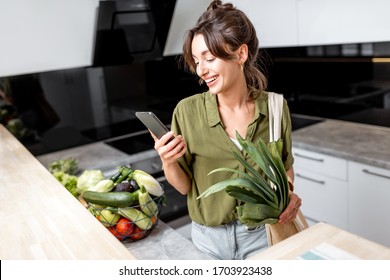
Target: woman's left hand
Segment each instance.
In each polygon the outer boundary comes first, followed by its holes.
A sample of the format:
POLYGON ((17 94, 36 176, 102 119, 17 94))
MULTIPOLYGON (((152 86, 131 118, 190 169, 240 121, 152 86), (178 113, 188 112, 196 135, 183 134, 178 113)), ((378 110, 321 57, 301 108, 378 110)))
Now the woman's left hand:
POLYGON ((296 216, 301 205, 301 199, 299 196, 292 192, 290 192, 289 196, 290 198, 289 203, 285 210, 283 211, 279 217, 279 221, 277 221, 281 224, 285 224, 294 220, 296 216))

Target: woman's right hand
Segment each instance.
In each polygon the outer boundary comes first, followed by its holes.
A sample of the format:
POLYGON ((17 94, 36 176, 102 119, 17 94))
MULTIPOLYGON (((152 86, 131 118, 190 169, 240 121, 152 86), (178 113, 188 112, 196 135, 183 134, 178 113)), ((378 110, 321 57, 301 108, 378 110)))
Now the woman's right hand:
POLYGON ((154 148, 158 153, 164 166, 166 166, 176 162, 176 160, 185 154, 187 147, 183 137, 180 135, 174 137, 174 132, 170 131, 164 135, 159 139, 151 132, 153 139, 154 137, 155 143, 154 148))

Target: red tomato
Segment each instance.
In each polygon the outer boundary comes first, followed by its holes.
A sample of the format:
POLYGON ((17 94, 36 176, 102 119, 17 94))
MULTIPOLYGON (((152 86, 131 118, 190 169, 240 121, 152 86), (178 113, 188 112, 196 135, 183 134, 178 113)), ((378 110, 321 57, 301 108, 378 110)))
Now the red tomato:
POLYGON ((121 218, 120 218, 116 225, 116 231, 123 237, 127 237, 131 235, 134 231, 135 225, 129 220, 123 217, 121 218))
POLYGON ((119 240, 121 241, 125 238, 120 234, 118 233, 115 226, 111 226, 113 227, 106 228, 119 240))
POLYGON ((145 232, 141 229, 138 227, 136 225, 132 235, 129 237, 133 240, 138 240, 144 237, 145 236, 145 232))

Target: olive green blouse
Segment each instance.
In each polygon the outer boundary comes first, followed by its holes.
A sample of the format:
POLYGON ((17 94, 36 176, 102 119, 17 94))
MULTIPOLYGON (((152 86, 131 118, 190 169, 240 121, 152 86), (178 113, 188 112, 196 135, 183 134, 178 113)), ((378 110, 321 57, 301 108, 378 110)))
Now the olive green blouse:
MULTIPOLYGON (((227 172, 218 172, 208 175, 210 171, 222 167, 227 167, 245 171, 244 167, 233 157, 233 152, 241 153, 250 164, 260 171, 259 167, 233 143, 225 131, 224 126, 220 119, 216 95, 207 92, 187 97, 179 102, 173 113, 172 128, 176 135, 182 135, 187 144, 187 150, 184 156, 179 159, 179 164, 190 177, 192 185, 188 197, 188 204, 189 214, 192 220, 200 224, 214 226, 229 223, 236 219, 234 213, 235 208, 239 202, 234 198, 221 191, 205 198, 197 199, 197 197, 213 184, 231 178, 237 177, 237 173, 227 172)), ((267 144, 269 140, 268 99, 268 93, 264 91, 256 101, 255 117, 248 127, 246 136, 242 136, 256 143, 260 136, 267 144)), ((290 115, 286 100, 284 100, 283 109, 282 127, 283 151, 282 156, 286 170, 292 167, 293 163, 290 115)))

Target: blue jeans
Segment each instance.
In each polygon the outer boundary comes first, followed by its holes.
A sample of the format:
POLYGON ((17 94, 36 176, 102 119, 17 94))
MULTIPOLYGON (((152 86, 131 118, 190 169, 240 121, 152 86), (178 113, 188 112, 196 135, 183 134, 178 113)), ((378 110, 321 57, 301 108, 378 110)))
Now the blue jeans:
POLYGON ((241 260, 246 258, 267 248, 268 248, 268 244, 265 227, 264 225, 254 229, 247 229, 247 227, 239 222, 236 221, 228 224, 213 227, 207 226, 192 222, 192 228, 191 237, 194 244, 198 249, 216 259, 227 260, 241 260))

